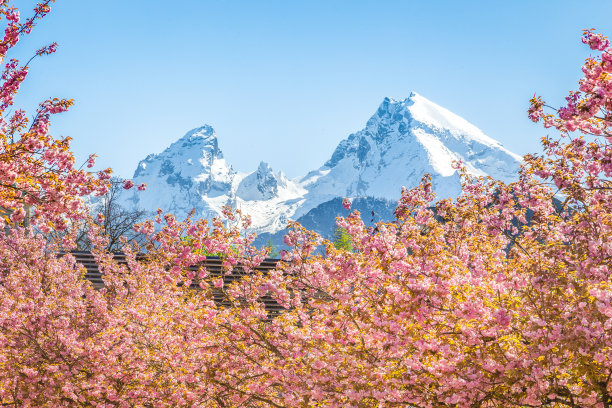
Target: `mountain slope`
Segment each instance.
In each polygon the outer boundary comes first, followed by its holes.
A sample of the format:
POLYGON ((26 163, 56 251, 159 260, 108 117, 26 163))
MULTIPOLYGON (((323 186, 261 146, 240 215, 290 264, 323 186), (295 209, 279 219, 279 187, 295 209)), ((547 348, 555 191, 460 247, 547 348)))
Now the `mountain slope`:
MULTIPOLYGON (((376 222, 389 221, 395 217, 393 215, 397 202, 380 198, 368 197, 360 197, 352 200, 351 210, 344 209, 342 205, 342 198, 337 197, 329 201, 322 203, 297 219, 296 221, 309 230, 316 231, 324 238, 332 241, 336 227, 335 221, 338 216, 348 216, 352 211, 356 210, 360 212, 366 227, 372 227, 376 222)), ((284 228, 273 233, 265 232, 258 235, 254 243, 258 247, 264 246, 271 242, 275 245, 277 250, 287 249, 287 247, 283 242, 283 238, 288 229, 284 228)))

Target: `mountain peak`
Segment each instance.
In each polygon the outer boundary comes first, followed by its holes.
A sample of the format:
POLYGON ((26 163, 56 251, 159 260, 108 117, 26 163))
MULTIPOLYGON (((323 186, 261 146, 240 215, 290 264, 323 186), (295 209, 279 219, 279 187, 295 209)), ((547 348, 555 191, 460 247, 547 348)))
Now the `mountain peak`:
POLYGON ((225 163, 214 129, 208 124, 189 131, 159 154, 150 155, 139 163, 134 175, 134 179, 148 179, 155 177, 163 180, 170 185, 177 185, 185 188, 197 186, 197 190, 201 192, 205 191, 210 194, 212 190, 219 189, 216 184, 223 186, 230 184, 235 171, 225 163))
POLYGON ((207 140, 212 138, 216 139, 216 134, 212 126, 205 124, 205 125, 193 129, 187 132, 181 139, 195 140, 199 139, 203 139, 207 140))
POLYGON ((385 97, 379 106, 374 117, 381 117, 379 118, 388 117, 393 117, 394 114, 401 110, 402 107, 406 104, 411 103, 410 97, 402 100, 396 100, 389 97, 385 97))
MULTIPOLYGON (((386 97, 361 131, 354 133, 339 143, 329 160, 317 171, 311 172, 300 181, 311 192, 308 197, 311 206, 338 195, 341 190, 345 196, 373 196, 391 199, 399 195, 399 186, 404 185, 411 187, 417 185, 422 175, 426 173, 432 174, 435 191, 443 198, 457 196, 461 190, 460 180, 452 163, 461 160, 472 175, 489 175, 505 181, 514 180, 521 158, 503 148, 501 144, 464 119, 418 94, 411 92, 408 98, 398 100, 386 97)), ((309 206, 303 205, 304 210, 309 206)))
MULTIPOLYGON (((425 129, 429 132, 443 132, 454 138, 466 140, 466 138, 482 144, 490 146, 501 147, 500 143, 486 135, 478 128, 460 116, 414 92, 410 92, 409 97, 402 99, 396 99, 385 97, 374 115, 368 120, 366 128, 372 130, 381 128, 386 129, 396 127, 402 133, 410 128, 418 128, 425 129)), ((514 159, 521 160, 517 155, 514 159)))
POLYGON ((395 112, 402 109, 415 103, 415 100, 421 96, 415 92, 410 92, 408 97, 401 99, 397 99, 389 97, 384 97, 377 111, 382 113, 389 112, 395 112))
POLYGON ((268 163, 264 161, 260 161, 257 171, 257 172, 262 173, 271 173, 273 172, 271 167, 268 163))
POLYGON ((183 136, 169 146, 162 154, 177 156, 188 156, 193 160, 201 158, 205 158, 210 162, 213 158, 223 159, 223 154, 219 147, 217 136, 212 126, 205 125, 189 131, 183 136))
POLYGON ((236 195, 244 200, 265 200, 276 196, 281 185, 281 181, 273 171, 271 167, 268 163, 261 161, 256 171, 255 171, 244 178, 240 183, 237 190, 236 195))
MULTIPOLYGON (((366 128, 374 129, 382 127, 387 128, 401 124, 402 128, 407 128, 413 118, 411 107, 417 103, 419 98, 418 94, 411 92, 407 98, 401 99, 394 99, 389 97, 385 97, 372 117, 367 121, 366 128)), ((379 137, 377 140, 382 141, 379 137)))

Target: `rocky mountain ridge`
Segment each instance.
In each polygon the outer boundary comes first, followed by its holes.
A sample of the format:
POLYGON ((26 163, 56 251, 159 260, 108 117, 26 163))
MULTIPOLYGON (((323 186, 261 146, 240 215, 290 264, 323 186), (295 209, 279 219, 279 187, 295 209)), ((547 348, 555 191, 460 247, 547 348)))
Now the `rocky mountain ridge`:
MULTIPOLYGON (((194 208, 198 217, 210 218, 219 214, 224 205, 229 204, 252 216, 254 231, 271 236, 284 228, 289 219, 298 220, 324 204, 341 197, 367 197, 392 203, 398 200, 402 186, 411 187, 416 186, 425 172, 433 176, 434 189, 440 198, 457 196, 461 191, 459 178, 452 166, 453 161, 461 160, 471 174, 486 175, 509 182, 516 177, 521 159, 464 119, 413 92, 408 98, 401 100, 385 99, 363 129, 342 140, 326 162, 319 168, 302 177, 288 179, 281 171, 274 171, 266 162, 261 162, 257 169, 249 174, 236 171, 225 161, 213 128, 207 125, 191 130, 161 153, 150 155, 139 163, 133 178, 135 183, 148 183, 146 192, 134 192, 125 203, 152 212, 159 208, 175 213, 180 219, 194 208)), ((318 225, 320 230, 333 228, 333 225, 318 225)))

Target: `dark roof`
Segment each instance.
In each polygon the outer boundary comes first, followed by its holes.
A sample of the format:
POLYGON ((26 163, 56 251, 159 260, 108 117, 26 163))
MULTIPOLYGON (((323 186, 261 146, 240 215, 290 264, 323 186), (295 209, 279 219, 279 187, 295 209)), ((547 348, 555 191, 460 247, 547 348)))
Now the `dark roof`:
MULTIPOLYGON (((209 273, 210 278, 214 278, 223 277, 224 282, 224 286, 239 279, 247 273, 239 266, 235 267, 229 274, 224 274, 222 264, 223 260, 219 257, 209 256, 202 263, 188 267, 191 270, 196 271, 203 266, 209 273)), ((86 271, 85 277, 93 283, 94 287, 101 288, 105 285, 93 254, 87 251, 74 251, 70 253, 75 257, 76 261, 85 267, 86 271)), ((281 259, 266 258, 256 269, 265 273, 276 268, 281 259)), ((284 309, 268 295, 263 298, 267 310, 273 315, 277 314, 284 309)), ((213 289, 213 297, 216 303, 220 305, 225 305, 229 304, 225 298, 222 291, 218 289, 213 289)), ((127 265, 125 254, 121 253, 114 253, 114 259, 120 264, 127 265)), ((199 285, 193 282, 192 287, 199 290, 199 285)), ((146 259, 145 255, 138 255, 137 258, 146 259)))

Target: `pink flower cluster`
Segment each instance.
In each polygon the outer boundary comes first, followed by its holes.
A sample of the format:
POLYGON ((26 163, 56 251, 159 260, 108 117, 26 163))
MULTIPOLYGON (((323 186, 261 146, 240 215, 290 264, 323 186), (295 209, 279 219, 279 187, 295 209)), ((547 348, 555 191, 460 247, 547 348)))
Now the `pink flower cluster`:
MULTIPOLYGON (((75 168, 73 155, 70 149, 70 138, 55 139, 48 134, 50 116, 67 110, 73 102, 69 100, 54 99, 42 102, 31 124, 22 110, 17 110, 11 115, 4 113, 13 105, 15 96, 28 73, 27 64, 21 67, 18 61, 13 59, 4 65, 0 79, 0 124, 0 207, 5 217, 2 222, 15 225, 26 222, 30 225, 36 225, 45 232, 51 227, 65 228, 69 222, 85 217, 86 207, 79 198, 91 194, 104 194, 108 187, 109 169, 94 175, 75 168)), ((37 4, 33 16, 21 22, 19 11, 3 1, 0 5, 0 16, 4 16, 7 23, 3 38, 0 42, 0 63, 4 60, 6 53, 18 43, 20 36, 30 33, 36 20, 45 16, 50 10, 49 5, 53 0, 47 0, 37 4)), ((58 45, 54 43, 37 51, 36 56, 53 53, 58 45)))
POLYGON ((582 42, 588 45, 592 50, 600 52, 599 57, 587 59, 582 69, 584 75, 579 84, 579 91, 573 92, 566 98, 567 105, 556 110, 557 116, 544 113, 545 102, 540 98, 535 96, 531 101, 531 106, 529 110, 529 118, 535 122, 542 120, 545 127, 553 127, 564 133, 578 131, 587 135, 603 136, 612 142, 612 135, 609 130, 612 119, 612 51, 609 40, 602 35, 591 30, 585 30, 583 35, 582 42))

